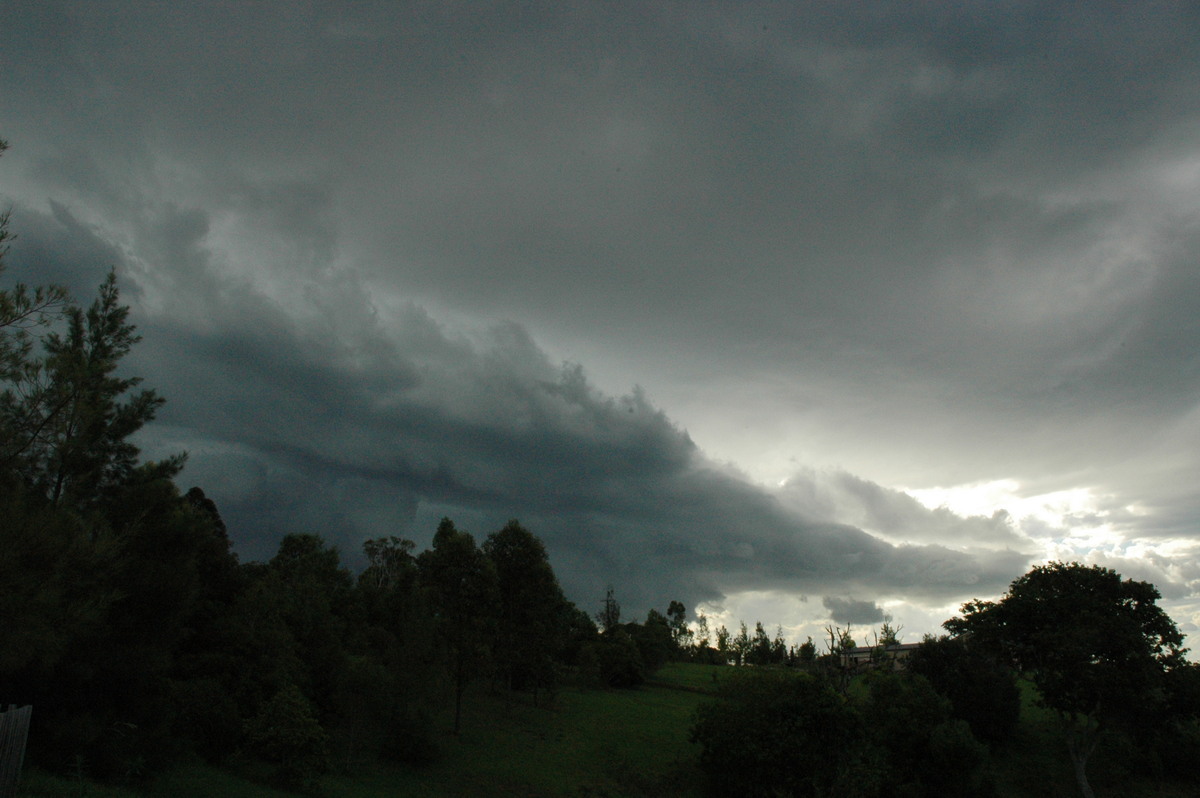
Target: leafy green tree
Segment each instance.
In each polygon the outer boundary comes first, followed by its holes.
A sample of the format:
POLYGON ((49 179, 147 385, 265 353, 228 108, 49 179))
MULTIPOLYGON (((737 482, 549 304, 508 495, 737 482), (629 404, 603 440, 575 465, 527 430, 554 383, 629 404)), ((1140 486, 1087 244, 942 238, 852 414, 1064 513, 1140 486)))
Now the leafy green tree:
POLYGON ((208 699, 229 694, 237 667, 216 667, 226 656, 224 629, 236 587, 227 580, 237 570, 224 540, 215 536, 210 519, 181 497, 170 481, 125 486, 107 517, 93 517, 85 528, 76 512, 51 505, 44 497, 15 490, 0 503, 6 522, 0 528, 0 608, 4 611, 6 644, 0 650, 0 691, 38 705, 38 755, 57 765, 74 755, 86 756, 95 775, 119 775, 165 763, 189 745, 207 756, 219 754, 224 745, 236 743, 241 718, 223 697, 217 703, 208 699))
POLYGON ((873 669, 895 670, 897 666, 896 658, 893 652, 888 652, 891 647, 899 645, 899 634, 902 628, 893 626, 890 621, 890 617, 886 617, 878 632, 874 632, 874 643, 870 645, 870 658, 873 669))
POLYGON ((694 634, 687 624, 686 619, 686 606, 676 600, 672 600, 668 606, 667 617, 670 628, 676 655, 681 656, 691 648, 694 634))
POLYGON ((366 634, 371 640, 360 643, 385 659, 394 659, 397 663, 429 658, 421 645, 432 635, 427 622, 429 613, 420 591, 417 559, 412 553, 416 546, 412 541, 393 536, 364 541, 363 548, 368 564, 356 580, 356 597, 366 625, 372 630, 366 634))
POLYGON ((748 659, 751 649, 751 639, 745 622, 740 622, 740 626, 738 634, 732 639, 730 646, 734 657, 734 661, 736 665, 740 666, 748 664, 748 659))
POLYGON ((648 674, 656 671, 670 659, 675 650, 668 619, 655 609, 649 609, 645 624, 627 624, 622 626, 638 646, 642 662, 648 674))
POLYGON ((639 647, 628 630, 639 625, 628 624, 600 634, 591 645, 587 646, 583 655, 581 669, 586 677, 602 686, 616 688, 632 688, 644 682, 646 670, 639 647))
POLYGON ((1166 683, 1166 713, 1158 717, 1154 728, 1143 736, 1148 761, 1158 761, 1167 774, 1180 779, 1195 779, 1195 764, 1200 758, 1200 664, 1189 662, 1180 664, 1168 672, 1166 683))
MULTIPOLYGON (((5 611, 6 653, 21 655, 0 657, 0 683, 7 694, 24 696, 40 707, 37 722, 45 756, 86 754, 95 773, 131 773, 170 757, 189 734, 175 734, 172 726, 187 714, 182 705, 204 688, 190 682, 205 678, 183 667, 228 608, 230 574, 237 569, 223 532, 216 536, 212 517, 184 499, 170 479, 182 465, 182 455, 162 463, 142 463, 132 438, 163 402, 153 391, 133 391, 140 379, 118 375, 120 362, 138 340, 111 271, 88 310, 67 303, 60 289, 0 291, 0 502, 5 520, 0 541, 0 582, 13 606, 5 611), (34 331, 57 316, 64 324, 35 337, 34 331)), ((0 269, 8 233, 6 216, 0 220, 0 269)))
POLYGON ((949 795, 967 795, 982 798, 996 794, 995 780, 989 769, 990 758, 987 746, 975 737, 967 723, 959 719, 952 719, 936 725, 929 735, 928 754, 921 764, 924 792, 931 798, 938 798, 949 795))
POLYGON ((275 609, 286 628, 292 647, 291 659, 301 667, 289 669, 289 676, 315 705, 323 718, 333 710, 335 692, 349 663, 346 642, 351 602, 352 575, 341 565, 339 552, 316 534, 289 534, 281 540, 278 551, 268 564, 262 588, 267 600, 275 609))
POLYGON ((836 629, 838 638, 836 645, 837 652, 843 653, 847 652, 857 647, 857 644, 854 639, 851 627, 847 626, 844 630, 840 628, 836 629))
POLYGON ((385 538, 370 539, 364 542, 363 548, 368 564, 358 579, 359 585, 385 590, 406 582, 415 574, 416 566, 415 559, 412 554, 416 544, 409 540, 392 536, 385 538))
POLYGON ((950 700, 954 716, 966 722, 976 738, 991 743, 1000 743, 1013 738, 1019 720, 1020 696, 1013 672, 965 638, 926 638, 907 661, 907 671, 925 677, 936 691, 950 700))
POLYGON ((854 664, 848 655, 856 646, 851 627, 842 628, 833 624, 826 624, 825 629, 827 654, 818 659, 818 668, 834 682, 843 693, 848 690, 854 671, 854 664))
POLYGON ((555 676, 555 655, 558 642, 567 634, 567 618, 562 610, 566 600, 551 566, 544 544, 515 520, 511 520, 500 530, 488 536, 482 549, 495 568, 498 589, 497 620, 494 654, 498 671, 510 689, 533 689, 535 704, 539 688, 552 687, 555 676))
POLYGON ((252 750, 266 761, 276 765, 275 777, 283 786, 291 788, 312 788, 329 767, 329 738, 317 719, 313 709, 298 687, 288 684, 275 694, 247 724, 247 737, 252 750))
MULTIPOLYGON (((22 412, 25 406, 41 404, 45 389, 41 375, 43 364, 33 356, 35 329, 44 327, 60 316, 68 301, 66 290, 57 286, 29 288, 22 282, 7 289, 0 289, 0 385, 3 389, 0 393, 0 479, 11 479, 18 459, 40 432, 41 418, 22 412)), ((0 275, 6 269, 5 261, 13 235, 9 228, 10 212, 0 212, 0 275)), ((0 156, 8 149, 8 143, 0 139, 0 156)))
POLYGON ((727 656, 713 645, 713 638, 708 619, 704 613, 698 611, 697 618, 697 629, 695 633, 695 643, 691 651, 691 658, 698 663, 717 665, 727 664, 727 656))
POLYGON ((0 647, 0 677, 8 687, 8 695, 23 695, 19 700, 30 701, 29 693, 17 686, 25 676, 49 674, 70 651, 74 639, 102 634, 107 613, 119 594, 107 581, 119 550, 110 535, 100 539, 78 535, 78 520, 17 488, 0 489, 0 567, 0 617, 4 617, 4 643, 0 647))
POLYGON ((437 704, 434 686, 437 680, 438 654, 433 618, 420 586, 414 542, 394 536, 363 542, 368 564, 358 577, 355 592, 360 617, 348 669, 336 695, 336 727, 331 729, 341 754, 353 760, 355 750, 375 750, 386 759, 417 764, 428 763, 438 756, 429 719, 437 704))
POLYGON ((565 633, 556 646, 558 660, 568 668, 579 668, 582 663, 583 652, 598 639, 599 632, 591 616, 571 602, 566 601, 561 608, 565 633))
POLYGON ((772 663, 772 641, 767 635, 762 622, 756 622, 754 634, 749 643, 749 649, 746 655, 746 660, 749 664, 760 665, 767 665, 772 663))
POLYGON ((794 647, 789 653, 789 657, 792 662, 801 667, 810 668, 816 661, 816 646, 811 636, 809 636, 804 644, 794 647))
POLYGON ((118 550, 109 577, 119 596, 111 607, 103 640, 93 641, 87 655, 93 666, 104 665, 105 698, 112 702, 113 716, 136 726, 137 732, 126 736, 143 738, 143 754, 148 762, 169 760, 185 739, 212 756, 228 751, 228 733, 236 724, 227 707, 196 714, 197 706, 190 706, 195 723, 183 720, 180 699, 200 682, 215 681, 228 689, 241 674, 224 657, 224 627, 241 585, 236 559, 229 550, 228 540, 216 530, 211 513, 199 510, 168 479, 128 484, 119 489, 106 517, 118 550))
POLYGON ((727 664, 730 660, 732 656, 731 643, 731 634, 723 623, 718 629, 716 635, 716 648, 721 664, 727 664))
POLYGON ((975 600, 962 606, 963 616, 948 620, 944 625, 955 636, 971 635, 971 644, 991 648, 1036 684, 1043 704, 1058 715, 1081 793, 1088 798, 1094 795, 1086 774, 1087 761, 1108 726, 1137 716, 1158 703, 1167 673, 1182 663, 1182 636, 1171 619, 1156 603, 1161 596, 1153 584, 1121 578, 1116 572, 1104 567, 1056 562, 1036 567, 1012 583, 1007 594, 996 602, 975 600))
POLYGON ((950 702, 937 693, 924 677, 912 673, 873 670, 864 677, 862 685, 865 690, 859 701, 869 737, 878 751, 886 773, 889 795, 940 797, 949 794, 985 795, 991 787, 986 770, 987 749, 971 735, 969 727, 952 718, 950 702))
POLYGON ((490 658, 490 643, 494 635, 498 588, 495 566, 478 547, 470 534, 458 530, 450 519, 443 518, 433 538, 432 547, 418 557, 420 577, 434 615, 436 632, 445 650, 454 694, 454 734, 460 732, 462 699, 468 686, 483 670, 490 658))
POLYGON ((710 644, 710 633, 708 619, 704 612, 699 612, 697 616, 697 629, 695 633, 695 645, 698 650, 706 649, 710 644))
POLYGON ((7 463, 53 504, 87 511, 112 498, 113 490, 135 478, 146 480, 173 477, 184 464, 182 454, 159 463, 138 464, 139 448, 129 439, 152 419, 164 400, 152 390, 131 391, 142 382, 140 377, 117 376, 118 365, 140 338, 128 320, 129 308, 120 304, 115 275, 111 270, 87 312, 76 306, 66 307, 66 331, 49 333, 43 340, 45 355, 40 361, 25 362, 21 379, 0 394, 0 425, 8 432, 7 463))
POLYGON ((885 620, 876 635, 876 639, 875 646, 885 648, 889 646, 898 645, 900 642, 899 635, 903 628, 902 626, 893 626, 889 620, 885 620))

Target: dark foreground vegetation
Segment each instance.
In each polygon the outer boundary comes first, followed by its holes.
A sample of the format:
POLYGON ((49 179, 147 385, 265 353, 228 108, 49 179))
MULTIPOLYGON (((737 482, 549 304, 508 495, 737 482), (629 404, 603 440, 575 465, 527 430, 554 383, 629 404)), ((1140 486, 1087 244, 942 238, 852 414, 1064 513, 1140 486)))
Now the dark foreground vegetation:
MULTIPOLYGON (((589 612, 566 600, 540 540, 514 520, 478 540, 444 518, 425 552, 397 536, 365 541, 366 568, 354 575, 325 540, 304 530, 285 536, 269 562, 239 563, 218 509, 201 489, 176 486, 184 456, 144 462, 132 439, 164 401, 119 367, 138 339, 111 273, 86 309, 55 288, 0 290, 0 703, 33 704, 25 795, 277 795, 282 790, 339 795, 792 795, 799 796, 1068 795, 1110 795, 1195 794, 1191 764, 1200 753, 1200 678, 1179 649, 1182 636, 1158 606, 1156 589, 1101 568, 1056 563, 1031 570, 999 602, 972 602, 945 625, 951 636, 926 642, 906 661, 894 657, 895 630, 885 625, 868 660, 854 659, 851 632, 830 627, 823 652, 811 640, 790 648, 778 632, 712 629, 675 600, 638 622, 627 622, 612 591, 589 612)), ((8 229, 0 220, 0 270, 8 229)))
MULTIPOLYGON (((450 731, 450 714, 432 718, 441 754, 435 762, 420 766, 376 762, 334 763, 315 793, 328 798, 389 798, 393 796, 631 796, 701 796, 730 794, 708 785, 698 765, 702 748, 688 739, 698 708, 711 703, 727 679, 762 670, 669 662, 653 679, 634 689, 562 688, 551 705, 514 700, 481 689, 464 708, 464 730, 456 737, 450 731)), ((1039 708, 1029 683, 1021 683, 1022 716, 1010 741, 989 747, 983 774, 986 792, 970 793, 962 780, 944 796, 996 795, 1000 798, 1032 796, 1074 796, 1079 794, 1055 718, 1039 708)), ((205 798, 218 795, 233 798, 285 798, 293 794, 263 783, 261 766, 234 758, 217 767, 195 762, 177 765, 132 787, 77 779, 76 774, 27 770, 19 796, 26 798, 137 798, 205 798)), ((1128 741, 1115 734, 1103 743, 1092 768, 1097 795, 1103 798, 1191 797, 1196 794, 1195 781, 1147 773, 1128 741)), ((739 786, 735 794, 755 794, 771 785, 757 774, 739 786)), ((790 761, 792 751, 763 772, 769 777, 790 761)), ((883 795, 904 794, 887 789, 883 795)))

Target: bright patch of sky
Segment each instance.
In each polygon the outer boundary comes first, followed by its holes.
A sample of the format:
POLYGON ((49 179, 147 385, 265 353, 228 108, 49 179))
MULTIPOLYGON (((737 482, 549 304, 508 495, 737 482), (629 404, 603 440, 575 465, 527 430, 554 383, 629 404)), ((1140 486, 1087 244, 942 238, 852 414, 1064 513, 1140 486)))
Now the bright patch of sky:
MULTIPOLYGON (((981 516, 990 517, 999 512, 1007 514, 1020 531, 1044 547, 1044 559, 1071 559, 1084 558, 1096 551, 1124 552, 1128 545, 1124 535, 1108 518, 1111 512, 1090 488, 1082 487, 1029 495, 1015 479, 998 479, 985 482, 948 487, 908 488, 902 489, 930 509, 945 508, 962 517, 981 516)), ((1131 513, 1136 513, 1136 508, 1125 508, 1131 513)))

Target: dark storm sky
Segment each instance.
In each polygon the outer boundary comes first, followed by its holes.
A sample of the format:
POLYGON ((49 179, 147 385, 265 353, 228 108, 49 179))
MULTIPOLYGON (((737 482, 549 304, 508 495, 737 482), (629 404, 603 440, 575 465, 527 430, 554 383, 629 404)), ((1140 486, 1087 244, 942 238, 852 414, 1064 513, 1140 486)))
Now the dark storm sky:
POLYGON ((590 610, 611 582, 632 612, 675 599, 802 633, 830 620, 869 625, 888 611, 912 633, 931 630, 964 598, 994 595, 1036 560, 1077 557, 1157 582, 1182 627, 1200 619, 1197 478, 1200 311, 1200 15, 1190 3, 194 3, 16 2, 0 8, 0 133, 12 146, 0 164, 0 191, 18 236, 4 281, 64 282, 85 302, 112 265, 144 338, 131 364, 169 403, 144 440, 147 454, 189 451, 183 485, 200 484, 219 504, 245 557, 269 556, 286 531, 320 532, 353 557, 365 537, 399 533, 425 544, 442 514, 481 537, 515 516, 545 540, 571 597, 590 610))

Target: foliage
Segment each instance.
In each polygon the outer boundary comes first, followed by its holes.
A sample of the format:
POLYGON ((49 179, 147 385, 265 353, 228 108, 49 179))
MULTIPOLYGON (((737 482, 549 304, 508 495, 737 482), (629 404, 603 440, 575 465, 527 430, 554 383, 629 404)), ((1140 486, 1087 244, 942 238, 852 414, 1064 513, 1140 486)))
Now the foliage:
MULTIPOLYGON (((110 272, 89 310, 65 306, 65 330, 48 330, 41 339, 44 354, 34 358, 31 338, 17 340, 5 329, 7 368, 0 403, 4 448, 0 473, 0 501, 6 520, 0 541, 0 578, 5 587, 6 648, 0 659, 0 687, 9 697, 38 705, 33 727, 41 744, 29 751, 32 761, 88 760, 91 773, 130 778, 173 757, 181 745, 198 742, 195 735, 177 735, 173 728, 185 714, 197 719, 193 698, 204 684, 186 684, 203 673, 181 673, 187 651, 221 617, 232 564, 225 536, 215 534, 213 516, 181 496, 170 479, 182 464, 182 455, 159 464, 138 462, 139 449, 130 440, 162 402, 151 390, 126 395, 141 380, 116 375, 119 364, 137 339, 110 272)), ((19 291, 0 302, 6 308, 23 307, 19 291)))
POLYGON ((930 638, 924 641, 908 660, 908 670, 927 679, 936 691, 950 700, 954 716, 968 723, 974 736, 989 743, 999 743, 1010 740, 1015 731, 1020 713, 1020 697, 1013 673, 966 639, 943 637, 939 639, 930 638))
POLYGON ((729 630, 722 624, 716 632, 717 644, 716 642, 717 659, 723 664, 729 662, 732 656, 729 630))
POLYGON ((418 560, 420 579, 432 611, 437 636, 443 646, 448 660, 455 701, 454 732, 459 733, 461 726, 461 704, 467 685, 482 672, 490 657, 489 643, 494 632, 498 591, 497 573, 494 564, 477 548, 472 535, 456 529, 451 519, 443 518, 434 536, 431 549, 421 554, 418 560))
POLYGON ((329 738, 317 720, 311 706, 297 687, 289 684, 272 697, 247 724, 247 736, 252 752, 276 766, 275 777, 285 787, 305 788, 313 786, 318 778, 329 769, 329 738))
POLYGON ((860 680, 849 694, 843 693, 833 680, 806 671, 755 668, 735 671, 716 688, 718 700, 701 706, 691 736, 702 748, 700 762, 714 794, 784 795, 935 796, 950 794, 989 795, 993 788, 987 749, 972 736, 966 723, 950 718, 950 706, 923 678, 900 672, 875 672, 860 680))
POLYGON ((1134 722, 1162 701, 1165 674, 1182 662, 1182 635, 1156 602, 1160 595, 1152 584, 1122 578, 1114 571, 1101 567, 1056 562, 1034 568, 1011 584, 1008 592, 999 602, 973 601, 963 605, 963 616, 946 621, 945 627, 956 636, 970 635, 972 644, 995 652, 1035 682, 1044 705, 1058 714, 1082 794, 1093 795, 1086 773, 1087 762, 1107 725, 1134 722))
POLYGON ((539 688, 552 688, 556 682, 555 653, 566 633, 568 618, 564 611, 566 600, 551 567, 544 544, 515 520, 511 520, 503 528, 486 539, 482 549, 495 570, 497 581, 497 611, 494 656, 499 673, 509 689, 531 689, 536 697, 539 688))
MULTIPOLYGON (((674 645, 674 656, 681 656, 691 648, 694 635, 686 623, 686 606, 678 600, 673 600, 668 604, 667 617, 674 645)), ((706 621, 702 626, 705 639, 707 637, 706 621)), ((707 646, 707 638, 703 644, 707 646)))
POLYGON ((796 647, 789 654, 789 658, 802 667, 810 667, 816 662, 816 646, 811 636, 809 636, 804 643, 796 647))
MULTIPOLYGON (((68 301, 67 291, 59 286, 42 286, 30 288, 21 282, 8 289, 0 290, 0 382, 7 383, 17 396, 37 383, 39 365, 31 359, 34 342, 33 331, 46 326, 58 317, 68 301)), ((6 463, 21 447, 22 429, 6 424, 1 437, 0 463, 6 463)), ((0 274, 5 270, 4 260, 13 236, 9 228, 10 212, 0 212, 0 274)), ((8 143, 0 139, 0 156, 8 149, 8 143)))
MULTIPOLYGON (((120 304, 115 274, 111 271, 100 287, 98 297, 86 312, 74 305, 66 306, 66 332, 51 331, 44 339, 45 357, 27 364, 28 378, 6 390, 0 400, 0 419, 10 434, 9 463, 31 487, 48 497, 51 503, 88 511, 111 497, 113 489, 134 479, 139 449, 129 438, 153 417, 164 400, 151 389, 130 393, 142 378, 116 376, 120 361, 140 338, 127 320, 129 309, 120 304)), ((175 476, 184 463, 182 454, 161 463, 143 464, 137 477, 144 481, 175 476)))
POLYGON ((646 669, 638 645, 625 628, 617 628, 599 636, 595 641, 586 648, 582 658, 582 669, 586 677, 595 684, 616 688, 630 688, 641 684, 645 681, 646 669))
POLYGON ((938 724, 930 732, 927 755, 921 764, 924 791, 930 796, 966 795, 982 798, 995 794, 996 789, 990 766, 990 760, 987 747, 974 736, 969 725, 961 719, 951 719, 938 724))
POLYGON ((350 610, 352 576, 341 564, 338 552, 318 536, 310 534, 292 534, 284 537, 275 556, 270 562, 260 586, 264 599, 272 604, 285 630, 294 658, 299 665, 288 674, 325 717, 333 708, 335 688, 348 665, 346 641, 350 610))
POLYGON ((891 625, 890 619, 884 621, 875 637, 875 642, 874 644, 876 648, 885 648, 888 646, 896 645, 900 643, 899 635, 903 627, 891 625))
POLYGON ((668 620, 655 609, 650 609, 644 624, 626 624, 622 627, 635 642, 647 674, 653 673, 665 664, 676 651, 668 620))
POLYGON ((870 737, 883 763, 892 794, 939 796, 962 791, 967 784, 975 786, 968 794, 981 795, 989 782, 986 770, 988 762, 987 748, 973 736, 965 723, 952 719, 950 702, 936 692, 926 679, 916 674, 876 670, 864 677, 866 693, 860 700, 860 706, 870 737))
POLYGON ((701 746, 700 766, 708 778, 714 795, 771 796, 775 795, 816 796, 828 795, 867 796, 878 794, 881 773, 870 746, 862 715, 826 681, 808 674, 774 670, 759 670, 739 673, 722 682, 717 700, 700 707, 690 738, 701 746))

